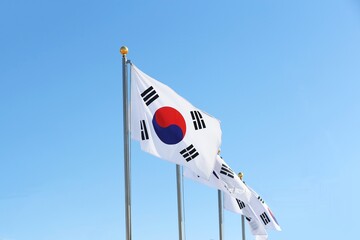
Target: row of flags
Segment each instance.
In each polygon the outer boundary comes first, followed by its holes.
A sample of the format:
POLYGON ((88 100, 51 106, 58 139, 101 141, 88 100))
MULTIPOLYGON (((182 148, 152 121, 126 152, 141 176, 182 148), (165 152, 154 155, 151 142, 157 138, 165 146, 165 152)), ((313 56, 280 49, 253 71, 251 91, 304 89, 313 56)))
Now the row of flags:
POLYGON ((184 167, 183 175, 188 178, 214 188, 221 190, 224 194, 224 209, 244 215, 256 240, 263 240, 268 239, 267 230, 272 229, 280 231, 281 229, 269 207, 260 196, 239 178, 219 154, 222 134, 220 126, 220 121, 194 106, 169 87, 145 74, 131 63, 131 137, 140 142, 141 149, 160 158, 177 164, 184 167))

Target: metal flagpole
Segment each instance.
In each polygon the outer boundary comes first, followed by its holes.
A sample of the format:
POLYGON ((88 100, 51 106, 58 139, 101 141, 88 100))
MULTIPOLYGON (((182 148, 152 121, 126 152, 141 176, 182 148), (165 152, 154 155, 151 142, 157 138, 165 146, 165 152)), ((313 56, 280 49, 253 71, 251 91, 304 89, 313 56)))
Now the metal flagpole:
POLYGON ((219 219, 219 240, 222 240, 223 238, 223 207, 222 198, 222 194, 221 190, 218 190, 218 203, 219 219))
POLYGON ((244 222, 245 218, 244 215, 241 215, 241 219, 242 231, 242 240, 245 240, 245 220, 244 222))
MULTIPOLYGON (((242 240, 245 240, 245 218, 243 214, 241 217, 242 234, 242 240)), ((244 174, 241 172, 237 174, 239 175, 238 176, 242 182, 244 174)))
POLYGON ((128 62, 126 56, 128 49, 125 45, 120 48, 120 52, 122 55, 122 67, 123 73, 122 71, 123 79, 123 114, 124 148, 124 166, 125 188, 125 209, 126 231, 126 240, 132 240, 131 227, 131 192, 130 169, 130 140, 129 135, 130 129, 129 116, 128 93, 128 73, 127 64, 128 62))
POLYGON ((182 179, 181 168, 177 163, 176 167, 176 171, 177 187, 177 194, 178 212, 178 226, 179 236, 179 240, 183 240, 184 232, 183 212, 182 193, 182 179))

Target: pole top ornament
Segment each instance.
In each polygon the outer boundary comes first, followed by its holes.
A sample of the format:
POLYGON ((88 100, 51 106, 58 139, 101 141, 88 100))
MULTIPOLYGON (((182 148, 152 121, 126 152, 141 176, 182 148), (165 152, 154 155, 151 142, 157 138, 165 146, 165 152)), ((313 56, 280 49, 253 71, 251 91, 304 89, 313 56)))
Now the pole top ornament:
POLYGON ((122 46, 120 49, 120 53, 123 55, 126 55, 128 52, 128 48, 126 46, 122 46))

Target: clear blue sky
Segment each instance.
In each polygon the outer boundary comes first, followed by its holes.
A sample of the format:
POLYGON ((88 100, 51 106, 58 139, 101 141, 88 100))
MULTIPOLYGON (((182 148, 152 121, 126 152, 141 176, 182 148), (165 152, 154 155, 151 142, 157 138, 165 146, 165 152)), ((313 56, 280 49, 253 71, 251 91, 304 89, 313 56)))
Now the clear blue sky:
MULTIPOLYGON (((284 231, 269 231, 269 237, 274 240, 341 239, 358 237, 357 225, 360 212, 357 206, 360 196, 358 175, 360 162, 360 2, 355 0, 261 0, 247 1, 175 0, 91 1, 1 0, 0 8, 0 240, 70 240, 125 239, 122 108, 122 84, 120 46, 127 45, 130 51, 128 57, 144 72, 171 87, 197 107, 220 119, 223 133, 222 156, 234 170, 245 172, 245 181, 263 197, 272 209, 284 231)), ((132 174, 133 240, 163 240, 178 239, 175 166, 141 151, 138 142, 132 142, 132 174)), ((218 240, 217 190, 184 179, 185 228, 187 240, 218 240)), ((241 239, 240 216, 224 211, 225 240, 241 239)), ((247 239, 252 239, 247 228, 247 239)))

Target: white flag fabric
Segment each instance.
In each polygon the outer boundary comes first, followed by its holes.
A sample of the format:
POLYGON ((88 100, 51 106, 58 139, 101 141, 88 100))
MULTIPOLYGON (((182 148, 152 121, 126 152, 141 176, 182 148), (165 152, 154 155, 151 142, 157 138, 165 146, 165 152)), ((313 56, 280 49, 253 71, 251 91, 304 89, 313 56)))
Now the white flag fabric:
POLYGON ((133 139, 140 141, 142 150, 161 158, 189 168, 201 177, 208 179, 212 173, 216 159, 217 152, 221 144, 221 134, 220 121, 197 108, 180 96, 172 89, 142 72, 135 66, 131 63, 131 135, 133 139))
POLYGON ((215 165, 212 174, 208 180, 202 178, 195 173, 188 169, 184 168, 183 174, 185 177, 203 184, 220 190, 226 193, 243 200, 243 201, 248 203, 251 197, 251 193, 247 187, 221 157, 217 154, 215 165))
POLYGON ((265 202, 254 190, 249 187, 248 188, 251 192, 250 205, 253 210, 258 218, 259 218, 266 229, 273 229, 281 232, 281 228, 276 219, 274 215, 267 204, 265 202))
POLYGON ((282 231, 274 215, 267 204, 265 202, 254 190, 247 186, 247 187, 251 193, 251 195, 249 203, 243 202, 239 199, 232 196, 226 196, 224 200, 224 208, 230 211, 238 213, 243 215, 249 218, 255 222, 261 227, 265 229, 273 229, 278 231, 282 231))
POLYGON ((235 198, 228 194, 224 194, 224 199, 223 203, 226 210, 239 214, 244 215, 249 225, 252 235, 254 235, 255 239, 256 240, 266 240, 268 239, 268 235, 266 230, 264 226, 260 221, 249 205, 245 204, 240 200, 236 198, 235 198))

